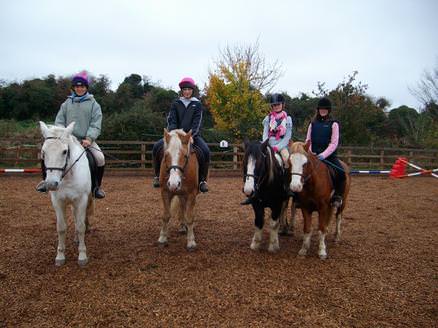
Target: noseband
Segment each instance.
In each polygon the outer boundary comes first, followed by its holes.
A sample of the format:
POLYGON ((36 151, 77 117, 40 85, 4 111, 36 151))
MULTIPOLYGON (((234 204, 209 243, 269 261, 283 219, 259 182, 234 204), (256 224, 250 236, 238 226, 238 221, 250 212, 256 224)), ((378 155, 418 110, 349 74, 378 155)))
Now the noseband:
POLYGON ((173 165, 168 168, 167 171, 168 176, 170 175, 170 171, 173 169, 174 169, 181 172, 183 179, 185 176, 185 170, 188 164, 189 156, 189 154, 187 154, 183 157, 185 158, 184 165, 182 167, 178 165, 173 165))

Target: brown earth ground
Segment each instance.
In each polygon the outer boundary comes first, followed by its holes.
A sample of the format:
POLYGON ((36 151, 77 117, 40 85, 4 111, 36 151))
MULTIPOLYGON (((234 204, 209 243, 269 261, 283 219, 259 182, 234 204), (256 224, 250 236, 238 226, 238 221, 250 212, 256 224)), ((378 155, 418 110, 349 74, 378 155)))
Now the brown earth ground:
POLYGON ((329 259, 322 261, 317 256, 317 233, 313 237, 311 250, 308 258, 296 258, 302 240, 302 219, 299 213, 295 237, 285 236, 280 239, 281 250, 274 254, 268 253, 265 228, 263 250, 255 252, 248 247, 254 230, 252 208, 238 205, 243 198, 241 178, 210 178, 210 193, 198 197, 196 236, 198 247, 193 253, 185 250, 185 236, 177 234, 177 221, 172 222, 168 247, 159 247, 156 242, 159 236, 161 204, 159 191, 151 189, 151 178, 112 176, 106 177, 104 184, 107 198, 96 202, 96 216, 91 220, 92 228, 86 239, 90 263, 84 268, 77 266, 77 249, 73 240, 73 225, 70 217, 67 244, 67 263, 62 267, 54 267, 57 240, 54 211, 47 196, 34 192, 34 187, 39 180, 37 176, 1 176, 0 182, 0 327, 96 326, 189 327, 268 327, 279 326, 304 327, 436 327, 438 318, 438 180, 431 177, 391 180, 380 177, 353 177, 349 203, 344 218, 342 242, 335 244, 333 238, 334 220, 328 240, 329 259))

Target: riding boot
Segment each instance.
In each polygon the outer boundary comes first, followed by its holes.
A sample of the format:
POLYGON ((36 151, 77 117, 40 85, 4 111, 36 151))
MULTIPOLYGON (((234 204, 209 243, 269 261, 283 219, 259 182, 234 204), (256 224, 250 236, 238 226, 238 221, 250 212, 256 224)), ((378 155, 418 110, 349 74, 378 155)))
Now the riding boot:
POLYGON ((39 182, 37 186, 36 185, 36 190, 39 192, 44 193, 48 192, 47 187, 45 182, 46 176, 46 168, 44 162, 44 160, 41 160, 41 168, 42 176, 43 180, 39 182))
POLYGON ((204 193, 208 192, 207 178, 208 176, 209 162, 205 162, 201 161, 199 163, 199 180, 200 180, 199 184, 199 188, 200 192, 204 193))
POLYGON ((345 177, 344 179, 337 177, 334 184, 334 193, 331 199, 331 203, 333 207, 338 208, 342 207, 345 184, 345 177))
POLYGON ((159 188, 160 186, 159 176, 160 174, 161 161, 160 154, 157 154, 157 156, 153 156, 153 162, 154 172, 155 174, 153 178, 153 188, 159 188))
POLYGON ((96 174, 97 172, 97 185, 95 189, 94 194, 95 198, 100 199, 105 198, 105 192, 101 189, 101 185, 104 172, 104 167, 106 166, 100 166, 102 167, 97 167, 96 174))

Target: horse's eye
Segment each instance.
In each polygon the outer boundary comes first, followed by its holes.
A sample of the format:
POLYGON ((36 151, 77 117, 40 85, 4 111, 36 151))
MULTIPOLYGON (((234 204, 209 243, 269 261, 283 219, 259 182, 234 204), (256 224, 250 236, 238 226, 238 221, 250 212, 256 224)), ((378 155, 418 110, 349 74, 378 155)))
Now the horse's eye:
POLYGON ((63 155, 67 154, 67 150, 64 150, 63 153, 63 155))

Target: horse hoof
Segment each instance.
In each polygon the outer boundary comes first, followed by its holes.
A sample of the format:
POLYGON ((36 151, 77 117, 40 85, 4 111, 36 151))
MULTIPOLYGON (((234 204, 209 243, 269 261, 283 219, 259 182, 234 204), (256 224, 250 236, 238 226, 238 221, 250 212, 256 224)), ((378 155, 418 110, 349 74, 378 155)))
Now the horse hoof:
POLYGON ((63 266, 65 263, 65 259, 55 259, 55 265, 58 266, 63 266))
POLYGON ((298 253, 298 257, 305 257, 307 254, 307 250, 305 250, 301 249, 298 253))
POLYGON ((187 248, 187 251, 192 252, 196 250, 196 245, 191 245, 193 246, 189 246, 185 247, 187 248))
POLYGON ((164 242, 158 242, 158 246, 161 248, 169 247, 168 246, 168 242, 166 241, 164 242))
POLYGON ((259 249, 259 245, 253 244, 250 245, 250 249, 252 249, 254 251, 258 251, 259 249))
POLYGON ((322 260, 326 260, 328 257, 326 254, 324 255, 319 255, 319 258, 322 260))
POLYGON ((277 253, 279 251, 279 247, 269 247, 268 250, 270 253, 277 253))
POLYGON ((279 231, 279 235, 284 236, 291 236, 292 234, 293 233, 288 230, 281 230, 283 231, 279 231))
POLYGON ((88 263, 88 259, 80 259, 82 260, 78 260, 78 265, 82 267, 87 265, 88 263))

